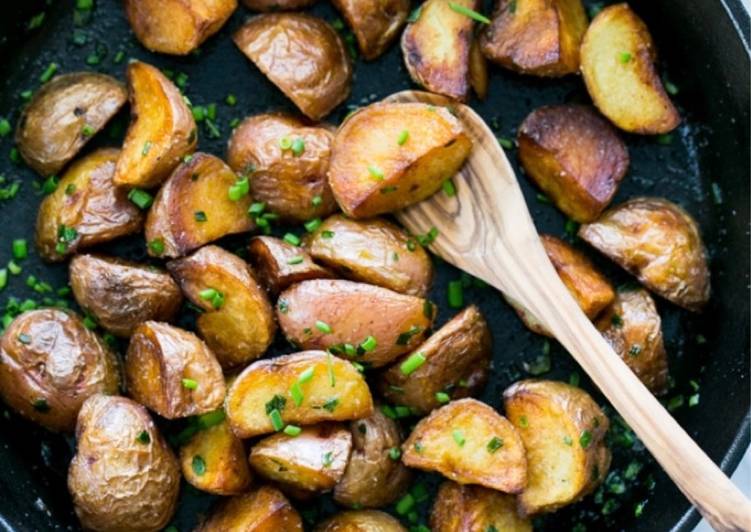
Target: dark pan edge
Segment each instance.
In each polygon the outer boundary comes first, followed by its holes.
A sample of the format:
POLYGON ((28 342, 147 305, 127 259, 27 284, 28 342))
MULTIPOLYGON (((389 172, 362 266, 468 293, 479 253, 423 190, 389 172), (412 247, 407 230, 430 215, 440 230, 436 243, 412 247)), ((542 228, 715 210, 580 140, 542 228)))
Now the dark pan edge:
POLYGON ((743 4, 743 0, 720 0, 723 6, 748 54, 751 55, 751 43, 749 39, 751 24, 751 18, 747 10, 743 4))

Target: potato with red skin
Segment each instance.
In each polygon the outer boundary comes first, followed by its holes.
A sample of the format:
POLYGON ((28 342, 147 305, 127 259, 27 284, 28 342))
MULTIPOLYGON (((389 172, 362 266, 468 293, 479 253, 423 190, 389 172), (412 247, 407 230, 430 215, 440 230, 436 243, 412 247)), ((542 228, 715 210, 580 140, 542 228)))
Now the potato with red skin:
POLYGON ((316 526, 313 532, 407 532, 407 529, 395 518, 384 512, 373 510, 351 510, 338 513, 316 526))
POLYGON ((355 35, 361 54, 365 60, 373 60, 380 56, 397 36, 407 20, 410 9, 410 0, 333 0, 334 6, 340 11, 355 35))
POLYGON ((315 4, 317 0, 241 0, 246 7, 253 10, 264 12, 271 12, 301 9, 315 4))
POLYGON ((335 277, 330 271, 316 264, 305 250, 277 238, 266 236, 259 236, 251 239, 249 246, 249 258, 258 274, 258 278, 272 296, 296 283, 313 279, 327 279, 335 277))
POLYGON ((262 486, 244 494, 225 499, 218 504, 196 530, 196 532, 209 532, 237 530, 257 532, 303 532, 302 518, 281 492, 274 488, 267 486, 262 486))

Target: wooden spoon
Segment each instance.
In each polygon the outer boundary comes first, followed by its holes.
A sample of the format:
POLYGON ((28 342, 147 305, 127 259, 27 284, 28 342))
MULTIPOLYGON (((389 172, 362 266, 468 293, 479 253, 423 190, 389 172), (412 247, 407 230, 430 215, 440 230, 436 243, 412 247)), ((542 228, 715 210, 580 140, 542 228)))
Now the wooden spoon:
POLYGON ((414 234, 424 234, 433 227, 439 229, 439 236, 429 247, 440 257, 500 290, 532 313, 572 355, 645 445, 675 483, 715 530, 730 531, 751 530, 751 503, 700 448, 655 398, 613 350, 580 309, 559 278, 544 250, 514 173, 495 136, 479 115, 467 106, 452 102, 440 96, 416 91, 403 91, 386 99, 392 102, 422 102, 450 107, 462 121, 474 145, 470 156, 455 182, 456 195, 452 197, 440 193, 397 214, 397 218, 414 234))

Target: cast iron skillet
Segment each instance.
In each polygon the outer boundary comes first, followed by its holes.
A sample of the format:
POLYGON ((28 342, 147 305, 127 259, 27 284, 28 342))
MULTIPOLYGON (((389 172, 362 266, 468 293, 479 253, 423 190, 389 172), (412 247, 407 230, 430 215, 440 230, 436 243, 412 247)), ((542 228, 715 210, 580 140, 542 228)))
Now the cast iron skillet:
MULTIPOLYGON (((685 206, 699 221, 711 256, 713 295, 708 310, 695 316, 658 300, 675 385, 667 399, 685 398, 674 414, 705 451, 728 472, 733 471, 749 441, 749 43, 749 19, 738 0, 694 0, 690 2, 635 0, 631 4, 646 21, 659 45, 662 72, 681 90, 675 99, 685 120, 666 145, 646 137, 627 136, 632 165, 614 203, 642 194, 662 195, 685 206), (700 404, 688 408, 688 397, 694 393, 690 380, 699 384, 700 404)), ((0 10, 0 114, 14 123, 23 104, 22 91, 38 88, 40 75, 52 61, 60 65, 60 71, 100 70, 122 78, 125 62, 115 63, 119 52, 189 76, 186 92, 194 104, 218 103, 221 138, 212 140, 201 127, 200 149, 223 156, 231 119, 272 109, 294 111, 290 102, 253 67, 232 44, 229 36, 250 13, 240 7, 224 29, 202 47, 200 54, 184 58, 152 55, 138 45, 130 32, 119 0, 98 0, 91 19, 74 9, 75 0, 53 1, 4 2, 0 10), (237 95, 239 103, 233 108, 222 103, 229 91, 237 95)), ((589 530, 688 531, 698 522, 698 515, 629 432, 618 423, 611 409, 614 462, 604 487, 586 501, 535 523, 543 530, 571 530, 579 522, 589 530)), ((44 431, 5 411, 0 418, 0 528, 16 531, 78 529, 64 480, 74 441, 44 431)), ((537 80, 492 67, 488 100, 470 102, 502 136, 511 137, 526 114, 541 104, 589 100, 580 79, 572 76, 558 81, 537 80)), ((465 291, 467 300, 478 303, 492 325, 494 340, 494 371, 482 399, 498 408, 503 388, 526 374, 521 363, 537 360, 546 340, 527 331, 494 291, 473 286, 465 291)), ((24 237, 31 239, 40 193, 34 186, 38 179, 31 170, 10 160, 11 139, 0 139, 0 175, 23 182, 17 198, 0 203, 1 265, 10 259, 10 239, 24 237)), ((397 45, 375 63, 357 61, 354 88, 347 105, 362 105, 411 86, 397 45)), ((66 281, 66 267, 46 265, 32 252, 20 274, 0 296, 0 305, 10 296, 42 298, 24 285, 29 273, 60 288, 66 281)), ((536 192, 523 177, 521 182, 539 230, 564 236, 565 219, 551 206, 536 200, 536 192)), ((213 500, 186 485, 174 523, 181 530, 190 530, 213 500)), ((549 352, 553 368, 542 377, 565 380, 580 374, 581 384, 603 402, 574 361, 556 344, 549 352)), ((439 263, 432 298, 440 306, 439 325, 451 316, 445 300, 445 284, 461 274, 453 268, 439 263)), ((102 248, 107 251, 146 261, 142 237, 136 237, 102 248)), ((118 145, 127 121, 127 110, 92 145, 118 145)), ((629 276, 591 252, 594 259, 616 284, 630 282, 629 276)), ((299 506, 306 518, 332 510, 327 501, 299 506)), ((331 20, 338 15, 323 1, 311 11, 331 20)), ((343 104, 328 120, 338 122, 349 109, 343 104)), ((269 353, 289 352, 290 348, 279 340, 269 353)), ((231 249, 248 241, 244 236, 227 241, 231 249)), ((432 490, 438 479, 426 474, 421 478, 432 490)), ((423 519, 431 500, 418 505, 423 519)), ((514 150, 509 157, 519 173, 514 150)), ((191 326, 188 312, 180 323, 191 326)), ((167 433, 180 427, 165 426, 167 433)))

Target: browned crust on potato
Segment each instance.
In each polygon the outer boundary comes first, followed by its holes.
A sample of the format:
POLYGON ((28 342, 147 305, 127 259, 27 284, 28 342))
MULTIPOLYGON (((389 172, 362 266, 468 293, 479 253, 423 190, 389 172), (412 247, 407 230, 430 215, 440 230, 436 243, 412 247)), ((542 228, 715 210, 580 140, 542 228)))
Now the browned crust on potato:
POLYGON ((407 20, 410 8, 410 0, 333 0, 333 4, 342 14, 351 28, 357 40, 361 54, 365 60, 373 60, 380 56, 397 36, 407 20))
POLYGON ((468 73, 470 85, 479 99, 484 100, 487 96, 489 83, 489 79, 487 62, 482 52, 478 37, 475 37, 473 40, 469 58, 469 68, 468 73))
POLYGON ((407 529, 395 518, 384 512, 373 510, 351 510, 338 513, 319 524, 315 527, 314 532, 407 532, 407 529))
POLYGON ((280 239, 268 236, 252 237, 249 246, 249 252, 250 260, 258 274, 258 278, 272 296, 296 283, 313 279, 325 279, 332 278, 333 274, 326 269, 314 263, 311 257, 304 249, 290 244, 280 239))
POLYGON ((217 504, 207 519, 197 528, 195 532, 211 532, 236 530, 266 532, 303 532, 302 520, 300 516, 283 494, 278 490, 268 486, 262 486, 244 494, 225 499, 217 504))

